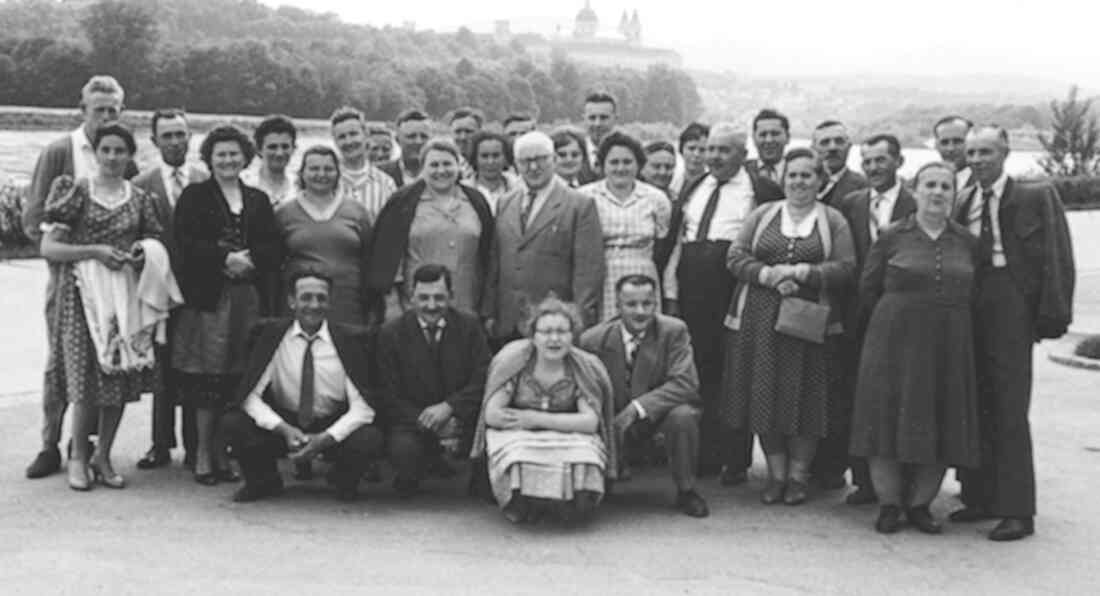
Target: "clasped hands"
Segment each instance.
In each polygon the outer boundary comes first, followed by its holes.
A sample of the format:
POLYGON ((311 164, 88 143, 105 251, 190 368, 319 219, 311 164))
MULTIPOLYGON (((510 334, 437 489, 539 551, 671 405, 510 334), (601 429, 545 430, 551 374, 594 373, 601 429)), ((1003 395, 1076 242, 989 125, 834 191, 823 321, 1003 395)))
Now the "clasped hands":
POLYGON ((440 403, 427 407, 421 412, 417 420, 417 424, 422 428, 431 431, 437 435, 441 432, 448 421, 452 416, 454 411, 452 406, 446 402, 440 402, 440 403))
POLYGON ((287 445, 288 457, 295 462, 312 460, 323 452, 337 443, 334 437, 327 432, 308 434, 297 428, 286 423, 282 423, 275 429, 284 439, 287 445))
POLYGON ((540 428, 536 419, 536 411, 506 407, 500 409, 496 420, 494 420, 493 427, 504 430, 536 430, 540 428))
POLYGON ((94 258, 103 264, 112 271, 116 271, 128 264, 136 269, 140 270, 144 263, 144 252, 140 250, 140 246, 135 246, 135 250, 128 252, 109 245, 100 245, 96 247, 94 258))
POLYGON ((759 276, 760 284, 777 290, 783 296, 793 295, 799 291, 800 285, 806 283, 812 271, 812 266, 806 262, 797 264, 782 264, 762 267, 759 276))
POLYGON ((224 266, 225 274, 232 279, 239 279, 247 277, 255 268, 249 249, 244 249, 236 251, 230 252, 226 255, 224 266))

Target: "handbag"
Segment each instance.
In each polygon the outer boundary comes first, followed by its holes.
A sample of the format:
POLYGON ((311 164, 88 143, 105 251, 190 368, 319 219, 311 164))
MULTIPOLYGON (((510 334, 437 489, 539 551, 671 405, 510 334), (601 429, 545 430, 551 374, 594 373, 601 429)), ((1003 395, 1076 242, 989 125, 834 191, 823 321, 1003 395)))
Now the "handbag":
POLYGON ((830 307, 817 302, 791 296, 782 298, 774 330, 782 334, 818 344, 823 344, 828 323, 830 307))

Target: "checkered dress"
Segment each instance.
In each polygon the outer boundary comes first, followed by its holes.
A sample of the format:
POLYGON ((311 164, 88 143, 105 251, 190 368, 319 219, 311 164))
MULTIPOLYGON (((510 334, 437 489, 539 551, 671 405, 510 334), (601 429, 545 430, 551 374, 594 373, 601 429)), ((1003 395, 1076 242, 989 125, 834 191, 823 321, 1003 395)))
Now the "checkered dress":
POLYGON ((620 200, 608 188, 605 179, 585 186, 578 190, 594 199, 603 231, 605 256, 607 265, 600 319, 606 321, 616 316, 615 283, 624 276, 634 274, 643 274, 659 280, 657 268, 653 260, 653 252, 655 241, 666 236, 669 231, 671 204, 664 192, 651 185, 638 181, 631 195, 626 200, 620 200))

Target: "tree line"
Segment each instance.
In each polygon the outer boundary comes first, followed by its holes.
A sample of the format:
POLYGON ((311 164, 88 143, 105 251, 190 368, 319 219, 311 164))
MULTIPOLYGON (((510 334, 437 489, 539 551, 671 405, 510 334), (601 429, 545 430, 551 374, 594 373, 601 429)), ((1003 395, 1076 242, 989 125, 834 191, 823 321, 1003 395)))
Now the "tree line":
POLYGON ((343 23, 335 15, 314 13, 291 7, 269 8, 253 0, 195 0, 185 3, 168 0, 104 0, 88 5, 36 0, 13 0, 0 4, 0 80, 12 82, 0 86, 0 104, 70 107, 78 100, 80 86, 93 73, 113 73, 127 90, 127 106, 140 110, 175 105, 193 112, 263 114, 278 112, 298 117, 325 117, 339 105, 352 105, 364 111, 370 119, 388 121, 404 108, 419 107, 437 116, 462 105, 476 105, 492 120, 514 113, 531 114, 546 122, 575 119, 584 94, 596 90, 609 91, 618 98, 621 117, 624 121, 685 123, 701 115, 702 103, 693 81, 684 71, 656 65, 644 72, 579 64, 558 53, 545 61, 530 55, 519 40, 503 44, 465 29, 449 34, 398 28, 379 28, 343 23))

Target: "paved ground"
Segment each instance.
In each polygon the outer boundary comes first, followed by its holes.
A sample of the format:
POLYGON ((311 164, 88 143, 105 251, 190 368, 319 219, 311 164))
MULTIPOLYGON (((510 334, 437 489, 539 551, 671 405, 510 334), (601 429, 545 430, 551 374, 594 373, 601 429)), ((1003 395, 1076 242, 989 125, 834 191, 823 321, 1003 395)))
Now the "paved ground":
MULTIPOLYGON (((290 589, 306 594, 565 593, 773 594, 992 593, 1025 594, 1093 593, 1100 584, 1100 476, 1100 373, 1059 367, 1046 359, 1048 349, 1067 349, 1072 339, 1036 349, 1036 386, 1032 416, 1039 478, 1038 536, 1015 544, 996 544, 983 539, 989 524, 948 526, 945 536, 928 537, 909 530, 887 538, 872 532, 874 509, 843 506, 840 492, 821 495, 804 507, 765 507, 756 501, 764 466, 758 459, 750 486, 725 490, 708 481, 701 489, 711 502, 712 517, 694 521, 668 509, 671 490, 664 474, 651 470, 633 483, 586 528, 511 527, 493 507, 460 497, 460 483, 429 483, 429 494, 409 503, 398 501, 386 485, 369 486, 367 499, 350 505, 336 502, 320 482, 293 488, 279 500, 248 505, 230 503, 231 486, 200 487, 178 466, 159 472, 138 472, 132 464, 148 445, 149 401, 128 409, 117 447, 117 468, 128 476, 131 486, 122 492, 99 488, 87 495, 68 490, 61 475, 33 482, 23 479, 23 469, 38 447, 38 393, 43 353, 41 306, 44 272, 40 262, 0 263, 0 405, 0 594, 249 594, 290 589)), ((1082 263, 1079 320, 1100 332, 1100 267, 1082 263)), ((1100 259, 1100 234, 1078 243, 1078 259, 1100 259)), ((941 515, 958 506, 950 480, 933 508, 941 515)))

